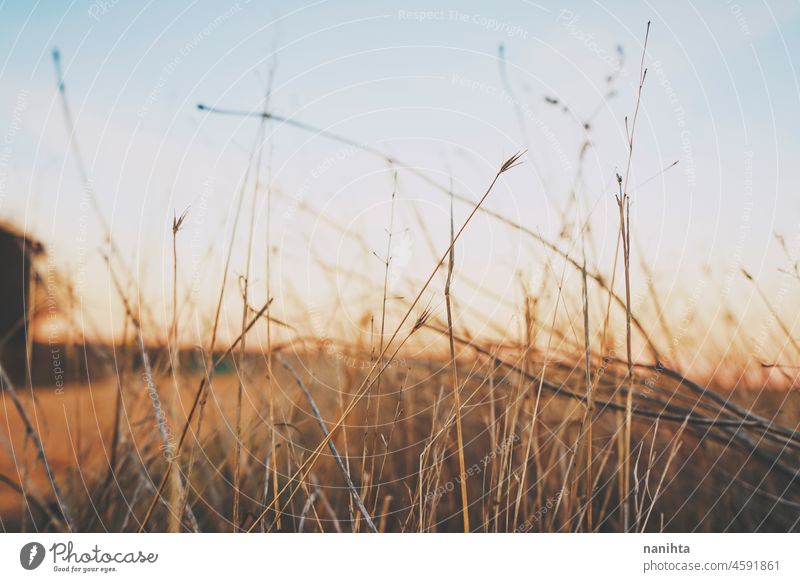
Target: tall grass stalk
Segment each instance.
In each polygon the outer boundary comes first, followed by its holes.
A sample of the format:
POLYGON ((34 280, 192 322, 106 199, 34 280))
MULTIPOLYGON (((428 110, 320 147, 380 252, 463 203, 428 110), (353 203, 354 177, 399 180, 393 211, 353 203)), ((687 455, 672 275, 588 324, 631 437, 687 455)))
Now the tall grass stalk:
MULTIPOLYGON (((179 217, 173 213, 172 232, 172 245, 173 263, 172 276, 172 322, 170 328, 170 338, 169 347, 171 372, 173 379, 175 402, 180 400, 180 349, 178 337, 178 310, 177 287, 178 256, 177 251, 177 235, 187 216, 188 208, 179 217)), ((171 483, 169 506, 176 509, 170 512, 169 531, 174 533, 180 530, 180 519, 182 512, 182 492, 178 479, 172 478, 171 483)), ((172 407, 174 411, 178 407, 172 407)))
POLYGON ((451 286, 455 261, 455 240, 453 199, 451 196, 450 205, 450 249, 448 258, 447 275, 444 289, 450 354, 451 386, 454 402, 457 439, 457 450, 459 469, 459 476, 461 495, 464 533, 470 533, 469 510, 469 504, 466 479, 467 479, 461 411, 460 385, 458 379, 457 363, 453 333, 453 320, 451 302, 451 286))
POLYGON ((623 473, 624 484, 622 504, 623 518, 623 530, 628 532, 631 518, 630 482, 631 475, 632 402, 634 381, 633 374, 632 342, 631 321, 630 250, 630 200, 628 189, 633 157, 635 131, 647 69, 644 64, 649 36, 650 23, 648 21, 642 51, 637 98, 632 121, 629 128, 626 117, 626 128, 628 143, 628 156, 624 178, 618 174, 617 178, 619 193, 616 198, 619 212, 620 226, 620 237, 622 242, 625 288, 626 338, 627 376, 628 389, 625 401, 625 413, 623 473))

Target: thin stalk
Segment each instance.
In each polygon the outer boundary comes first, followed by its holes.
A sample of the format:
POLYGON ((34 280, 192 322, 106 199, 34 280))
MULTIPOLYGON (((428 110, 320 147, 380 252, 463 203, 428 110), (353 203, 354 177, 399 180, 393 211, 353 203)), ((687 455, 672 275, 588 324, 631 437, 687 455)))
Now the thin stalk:
MULTIPOLYGON (((386 253, 382 260, 384 265, 384 275, 378 353, 383 351, 386 317, 386 310, 388 294, 389 275, 392 257, 392 245, 394 226, 396 193, 397 189, 397 172, 394 171, 394 185, 391 197, 389 225, 388 227, 386 253)), ((371 485, 374 478, 375 460, 377 456, 378 433, 380 429, 381 385, 381 378, 379 378, 375 388, 376 392, 374 418, 375 434, 373 438, 373 449, 370 461, 369 481, 371 485)), ((373 513, 377 508, 378 500, 376 491, 373 507, 373 513)), ((367 410, 369 415, 369 404, 367 410)))
POLYGON ((648 21, 642 52, 639 82, 636 105, 628 137, 628 156, 624 182, 622 177, 617 175, 619 190, 617 201, 620 217, 620 234, 622 242, 625 283, 626 343, 628 389, 625 406, 624 453, 623 466, 624 492, 622 501, 623 507, 623 531, 628 531, 630 520, 630 488, 631 470, 630 466, 631 446, 633 379, 632 338, 631 327, 632 318, 631 311, 630 272, 630 198, 628 192, 628 188, 633 156, 635 129, 641 102, 642 91, 647 70, 644 66, 644 62, 649 35, 650 23, 648 21))
POLYGON ((593 390, 593 383, 591 373, 591 363, 589 317, 588 284, 587 279, 585 241, 585 232, 582 232, 582 244, 583 258, 582 281, 583 311, 585 363, 586 401, 586 412, 584 419, 586 426, 586 468, 587 504, 588 508, 587 515, 587 531, 593 531, 593 513, 592 509, 593 493, 592 467, 593 463, 593 417, 594 413, 593 390))
POLYGON ((463 523, 464 533, 470 533, 469 514, 469 504, 466 480, 467 476, 464 452, 464 444, 461 413, 460 387, 458 379, 455 345, 453 334, 453 323, 451 303, 451 285, 455 261, 454 216, 453 199, 451 196, 450 213, 450 250, 448 259, 447 276, 444 289, 444 294, 446 306, 447 324, 450 354, 451 384, 454 399, 459 471, 459 477, 461 493, 463 523))
MULTIPOLYGON (((239 531, 240 515, 241 480, 242 434, 242 408, 245 374, 246 346, 246 335, 244 331, 247 324, 247 319, 249 308, 249 287, 254 237, 258 188, 259 188, 261 165, 265 132, 266 119, 262 119, 259 129, 259 143, 254 175, 246 261, 242 292, 242 298, 243 302, 241 323, 242 337, 239 348, 239 380, 237 388, 235 420, 234 480, 233 485, 232 527, 234 532, 239 531)), ((265 97, 265 110, 267 101, 265 97)))
MULTIPOLYGON (((180 354, 178 340, 178 314, 177 281, 178 258, 177 251, 177 235, 187 215, 188 209, 179 217, 174 213, 172 227, 173 275, 172 285, 173 295, 172 323, 170 327, 170 362, 174 384, 176 400, 180 398, 180 386, 179 382, 180 366, 180 354)), ((170 533, 179 532, 183 505, 182 500, 183 495, 177 479, 172 479, 171 484, 169 507, 174 508, 180 508, 170 512, 168 528, 170 533)))

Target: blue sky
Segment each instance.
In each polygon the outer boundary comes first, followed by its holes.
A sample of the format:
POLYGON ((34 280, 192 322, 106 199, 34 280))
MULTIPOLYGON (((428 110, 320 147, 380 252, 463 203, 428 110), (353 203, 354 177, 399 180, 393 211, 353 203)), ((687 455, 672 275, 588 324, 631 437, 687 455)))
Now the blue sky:
MULTIPOLYGON (((100 268, 94 259, 82 259, 76 226, 85 223, 90 256, 102 238, 95 218, 80 205, 81 189, 67 145, 50 56, 53 46, 60 49, 80 142, 103 210, 150 294, 168 296, 170 223, 174 209, 191 208, 182 250, 199 262, 221 263, 232 210, 258 124, 251 120, 214 116, 195 110, 196 102, 247 110, 260 108, 273 67, 271 110, 380 147, 446 183, 451 174, 460 191, 476 199, 503 158, 528 146, 529 162, 505 182, 489 205, 551 238, 557 236, 574 177, 576 155, 585 139, 592 141, 581 192, 583 212, 592 214, 599 262, 613 254, 615 219, 613 176, 626 161, 624 116, 632 114, 645 22, 652 21, 643 104, 637 129, 632 184, 644 184, 634 192, 634 225, 640 251, 658 275, 673 284, 679 272, 689 279, 708 263, 724 276, 741 263, 769 278, 781 262, 771 237, 774 230, 799 241, 800 90, 793 55, 800 55, 800 4, 725 1, 707 3, 547 2, 244 2, 144 3, 101 1, 0 3, 0 129, 6 137, 1 173, 0 218, 24 223, 46 241, 66 265, 85 260, 90 273, 100 268), (605 99, 619 44, 626 59, 613 98, 605 99), (568 114, 544 101, 547 95, 570 107, 568 114), (588 135, 579 125, 596 109, 588 135), (678 166, 660 175, 659 171, 677 159, 678 166)), ((319 277, 309 266, 309 248, 338 265, 350 264, 351 247, 324 226, 291 213, 292 200, 301 197, 366 237, 369 244, 381 249, 393 173, 380 161, 317 136, 272 124, 269 154, 272 183, 284 196, 275 198, 271 242, 281 250, 280 264, 300 296, 312 296, 319 277)), ((501 293, 513 293, 515 271, 535 271, 534 246, 486 219, 463 241, 465 264, 476 280, 499 282, 501 293)), ((428 271, 430 259, 411 210, 415 199, 437 246, 446 239, 447 199, 400 173, 400 226, 412 233, 410 270, 428 271)), ((184 280, 213 281, 202 268, 186 266, 184 280)), ((257 241, 267 238, 261 211, 256 226, 257 241)), ((357 265, 371 273, 379 265, 357 265)))

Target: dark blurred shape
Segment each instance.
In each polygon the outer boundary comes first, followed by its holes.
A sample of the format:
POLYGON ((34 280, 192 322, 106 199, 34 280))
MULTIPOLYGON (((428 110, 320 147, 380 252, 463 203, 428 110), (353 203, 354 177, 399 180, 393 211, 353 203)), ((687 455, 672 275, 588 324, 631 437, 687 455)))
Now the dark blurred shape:
POLYGON ((30 298, 32 263, 45 254, 44 245, 24 232, 8 224, 0 224, 0 360, 11 377, 18 380, 24 376, 27 330, 33 313, 30 298))

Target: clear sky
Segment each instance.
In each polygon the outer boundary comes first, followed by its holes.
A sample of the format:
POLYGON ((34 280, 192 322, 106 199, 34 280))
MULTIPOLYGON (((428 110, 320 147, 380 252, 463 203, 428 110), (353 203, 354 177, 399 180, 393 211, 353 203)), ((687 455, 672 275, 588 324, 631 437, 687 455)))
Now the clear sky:
MULTIPOLYGON (((103 237, 96 216, 85 206, 56 91, 51 50, 59 47, 80 143, 101 207, 149 298, 170 297, 172 211, 191 209, 180 242, 182 282, 213 302, 238 194, 259 122, 197 111, 196 103, 246 110, 260 109, 269 86, 271 111, 381 148, 446 185, 451 175, 458 192, 477 199, 502 160, 519 149, 529 148, 527 163, 502 183, 487 205, 556 240, 574 181, 580 144, 591 139, 580 190, 581 214, 591 214, 598 263, 613 257, 616 219, 613 176, 623 170, 627 158, 623 117, 633 114, 645 22, 652 21, 632 175, 633 219, 637 251, 676 294, 709 264, 722 282, 742 264, 771 281, 782 263, 772 233, 781 232, 795 248, 800 240, 800 84, 793 57, 800 54, 800 5, 796 2, 465 2, 258 2, 133 2, 127 0, 0 2, 0 218, 22 223, 47 242, 60 267, 84 274, 90 283, 103 268, 96 255, 103 237)), ((379 282, 381 265, 356 257, 352 241, 295 208, 301 199, 353 232, 363 233, 369 248, 384 248, 393 173, 380 159, 286 125, 269 124, 261 180, 275 189, 270 235, 283 292, 314 306, 322 276, 315 261, 364 272, 379 282)), ((461 271, 476 281, 491 282, 502 296, 514 297, 518 270, 535 279, 538 246, 482 217, 463 241, 461 271)), ((399 174, 397 232, 409 274, 429 272, 432 255, 415 212, 420 212, 436 249, 447 239, 448 200, 402 170, 399 174)), ((264 285, 266 225, 262 198, 258 199, 253 285, 264 285)), ((248 194, 233 270, 243 274, 250 205, 248 194)), ((106 280, 83 289, 94 302, 110 295, 106 280)), ((457 207, 457 221, 470 209, 457 207)))

